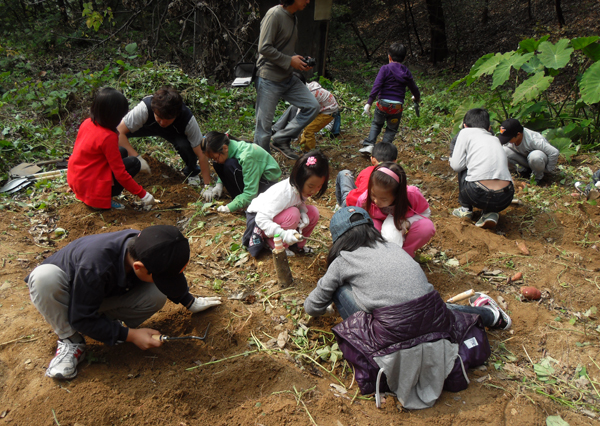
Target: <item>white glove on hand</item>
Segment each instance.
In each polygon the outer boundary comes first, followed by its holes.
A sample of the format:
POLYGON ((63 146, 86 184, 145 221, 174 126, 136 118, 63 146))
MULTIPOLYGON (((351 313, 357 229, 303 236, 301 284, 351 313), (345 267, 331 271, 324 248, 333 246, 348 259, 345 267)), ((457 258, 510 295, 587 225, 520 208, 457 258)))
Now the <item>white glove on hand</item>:
POLYGON ((395 225, 393 215, 389 215, 384 221, 381 228, 381 234, 386 241, 396 243, 401 247, 403 246, 404 238, 403 232, 397 229, 395 225))
POLYGON ((142 198, 141 199, 141 203, 145 211, 146 210, 151 210, 152 206, 155 202, 155 200, 153 196, 148 192, 146 192, 146 195, 142 198))
POLYGON ((309 218, 306 212, 301 212, 300 217, 300 222, 298 226, 298 230, 301 232, 310 222, 309 218))
POLYGON ((187 309, 193 313, 197 313, 205 310, 211 307, 220 305, 222 303, 220 297, 196 297, 194 301, 187 309))
POLYGON ((220 198, 222 194, 223 190, 223 184, 219 181, 212 189, 207 185, 206 189, 203 191, 202 196, 204 197, 205 201, 206 202, 210 202, 217 198, 220 198))
POLYGON ((295 244, 299 242, 299 239, 295 237, 296 230, 292 229, 288 229, 290 230, 285 230, 281 233, 282 241, 288 245, 288 246, 291 245, 295 244))
POLYGON ((370 114, 370 109, 371 105, 369 104, 365 104, 363 113, 361 114, 364 116, 366 116, 370 114))
POLYGON ((230 213, 230 212, 229 208, 225 205, 223 206, 219 206, 217 209, 218 212, 223 213, 230 213))
POLYGON ((151 170, 146 160, 140 155, 139 154, 136 158, 140 161, 141 166, 140 171, 149 174, 151 174, 151 170))

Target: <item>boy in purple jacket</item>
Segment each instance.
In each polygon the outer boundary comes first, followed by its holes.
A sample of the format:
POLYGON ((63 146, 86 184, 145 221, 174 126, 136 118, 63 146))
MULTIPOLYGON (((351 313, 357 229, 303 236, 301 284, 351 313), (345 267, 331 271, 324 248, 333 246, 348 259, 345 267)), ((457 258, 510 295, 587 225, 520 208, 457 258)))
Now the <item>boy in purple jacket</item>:
POLYGON ((378 98, 377 104, 369 135, 363 142, 364 147, 359 151, 366 155, 371 155, 373 148, 385 122, 386 128, 382 141, 392 143, 397 132, 402 114, 406 88, 408 87, 412 94, 416 103, 420 103, 420 93, 411 73, 406 66, 401 63, 406 58, 406 48, 400 43, 393 43, 388 50, 389 63, 383 66, 379 71, 364 109, 363 115, 368 115, 373 101, 378 98))

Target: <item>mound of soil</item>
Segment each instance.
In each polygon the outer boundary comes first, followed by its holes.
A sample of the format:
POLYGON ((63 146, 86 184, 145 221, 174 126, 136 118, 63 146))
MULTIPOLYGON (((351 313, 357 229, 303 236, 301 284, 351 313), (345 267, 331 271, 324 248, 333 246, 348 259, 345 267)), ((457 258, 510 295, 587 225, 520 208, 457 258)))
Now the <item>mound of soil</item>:
MULTIPOLYGON (((599 424, 593 411, 565 407, 539 393, 575 402, 578 393, 558 395, 569 386, 533 388, 533 364, 552 356, 556 376, 572 378, 577 366, 585 366, 592 381, 600 378, 599 334, 594 331, 595 314, 583 315, 593 306, 600 306, 598 281, 600 208, 570 196, 566 190, 550 185, 525 192, 521 181, 517 195, 524 203, 507 208, 495 230, 483 230, 450 214, 457 205, 457 177, 443 158, 445 147, 433 143, 423 144, 411 136, 397 142, 400 163, 406 168, 410 183, 419 186, 431 205, 437 234, 418 256, 430 281, 445 299, 470 288, 503 298, 514 324, 510 331, 490 331, 493 354, 486 366, 469 373, 472 380, 468 389, 458 393, 444 393, 432 409, 407 413, 393 396, 388 396, 380 409, 359 394, 349 366, 340 360, 330 375, 330 365, 305 347, 306 341, 333 342, 329 333, 340 317, 308 320, 301 312, 302 302, 326 270, 326 247, 311 241, 317 254, 290 258, 295 285, 286 289, 279 288, 270 254, 248 259, 238 247, 246 222, 242 214, 217 214, 213 206, 204 206, 198 189, 186 185, 178 172, 148 157, 154 175, 140 175, 138 181, 162 202, 148 212, 137 209, 134 196, 124 195, 125 210, 96 211, 88 208, 68 194, 62 197, 67 203, 39 211, 18 207, 0 212, 0 422, 15 425, 194 425, 198 424, 231 425, 335 425, 428 424, 466 426, 543 424, 548 415, 560 414, 571 426, 599 424), (80 236, 132 228, 138 229, 157 224, 177 225, 189 236, 193 255, 186 272, 192 293, 201 296, 222 295, 223 305, 195 315, 171 303, 144 324, 169 336, 202 335, 210 324, 207 340, 166 341, 162 347, 143 352, 129 343, 109 347, 88 339, 88 352, 75 380, 55 381, 43 376, 56 347, 56 336, 30 302, 23 277, 43 259, 80 236), (540 301, 522 301, 518 294, 521 285, 532 285, 544 292, 540 301), (507 283, 507 277, 522 271, 524 279, 507 283), (58 226, 68 231, 62 240, 52 231, 58 226), (330 386, 343 384, 348 391, 330 386), (282 351, 275 340, 280 336, 282 351)), ((320 143, 332 162, 332 173, 327 194, 315 202, 323 217, 313 236, 325 242, 330 241, 328 226, 335 203, 334 188, 335 174, 344 168, 357 172, 370 164, 358 154, 358 138, 345 137, 320 143)), ((588 391, 580 399, 593 405, 600 401, 588 391)), ((292 163, 277 157, 288 168, 292 163)))

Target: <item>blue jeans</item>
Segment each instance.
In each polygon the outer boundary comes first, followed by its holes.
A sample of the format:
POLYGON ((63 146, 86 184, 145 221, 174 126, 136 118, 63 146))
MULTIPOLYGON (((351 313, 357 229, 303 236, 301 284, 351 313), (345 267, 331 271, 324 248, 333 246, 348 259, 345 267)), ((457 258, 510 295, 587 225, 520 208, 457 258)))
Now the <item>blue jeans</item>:
POLYGON ((269 144, 272 132, 272 125, 275 111, 280 98, 299 108, 301 112, 293 118, 287 126, 273 134, 272 139, 273 143, 287 143, 292 139, 297 138, 305 127, 312 122, 319 113, 320 106, 314 95, 310 91, 298 78, 293 76, 286 80, 279 82, 257 77, 256 124, 254 142, 270 153, 270 148, 269 144))
MULTIPOLYGON (((362 143, 366 146, 375 144, 379 135, 381 132, 384 123, 386 123, 386 129, 383 137, 382 142, 392 143, 397 133, 402 115, 402 111, 394 115, 385 113, 375 106, 374 116, 368 137, 362 143)), ((378 101, 384 106, 389 105, 386 101, 378 101)))
POLYGON ((347 319, 350 316, 356 312, 363 310, 357 305, 353 295, 352 287, 348 284, 341 287, 336 290, 333 296, 333 300, 343 320, 347 319))
MULTIPOLYGON (((352 292, 352 287, 348 284, 337 289, 333 296, 333 300, 343 320, 344 320, 356 312, 360 311, 362 309, 357 305, 352 292)), ((493 313, 490 309, 483 307, 475 307, 463 305, 450 304, 446 304, 448 309, 462 312, 475 314, 479 315, 484 326, 489 327, 493 326, 495 318, 493 313)))
POLYGON ((499 190, 490 190, 478 182, 472 182, 466 181, 467 169, 458 173, 459 191, 458 197, 460 205, 471 210, 475 207, 483 210, 483 214, 492 212, 499 213, 511 204, 514 194, 514 187, 512 182, 507 186, 499 190))
POLYGON ((340 207, 346 207, 346 198, 349 192, 356 188, 355 184, 354 179, 350 170, 343 170, 338 173, 336 180, 336 185, 335 192, 337 203, 340 207))

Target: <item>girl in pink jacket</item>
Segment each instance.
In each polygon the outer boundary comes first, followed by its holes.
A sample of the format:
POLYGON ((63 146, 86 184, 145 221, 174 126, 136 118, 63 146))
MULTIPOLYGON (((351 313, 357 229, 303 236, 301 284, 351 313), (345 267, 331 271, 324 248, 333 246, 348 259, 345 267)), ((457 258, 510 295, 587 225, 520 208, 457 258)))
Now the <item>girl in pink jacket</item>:
POLYGON ((359 196, 356 204, 369 212, 375 226, 386 240, 400 244, 410 256, 414 257, 415 251, 429 242, 435 233, 435 227, 430 218, 431 212, 427 201, 416 186, 407 186, 406 174, 401 166, 394 162, 381 162, 373 171, 369 179, 368 189, 359 196))

